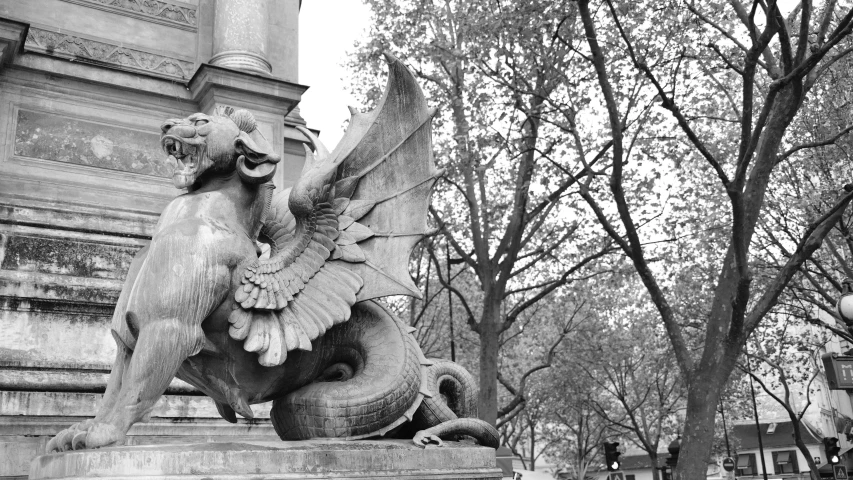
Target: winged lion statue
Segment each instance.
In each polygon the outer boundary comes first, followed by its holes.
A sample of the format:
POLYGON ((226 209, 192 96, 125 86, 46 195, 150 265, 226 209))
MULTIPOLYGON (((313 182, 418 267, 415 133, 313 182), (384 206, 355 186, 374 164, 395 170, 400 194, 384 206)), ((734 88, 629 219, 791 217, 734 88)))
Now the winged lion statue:
POLYGON ((213 399, 223 419, 236 423, 236 415, 252 418, 251 404, 272 401, 271 420, 280 438, 288 440, 328 437, 352 439, 379 437, 412 438, 420 446, 463 434, 496 448, 499 436, 492 426, 476 418, 476 389, 469 373, 451 361, 426 359, 408 327, 376 299, 391 295, 421 296, 406 268, 412 249, 427 233, 427 211, 432 188, 439 175, 432 158, 431 111, 415 79, 401 62, 388 55, 389 78, 383 98, 371 113, 354 113, 344 138, 330 153, 308 129, 299 128, 311 143, 300 178, 292 188, 276 193, 271 180, 280 159, 261 134, 251 112, 231 109, 212 115, 200 113, 162 123, 161 145, 176 167, 172 182, 188 191, 170 202, 161 215, 150 243, 134 257, 110 326, 117 345, 116 359, 98 415, 61 431, 48 443, 48 452, 121 445, 133 423, 145 421, 175 375, 213 399))

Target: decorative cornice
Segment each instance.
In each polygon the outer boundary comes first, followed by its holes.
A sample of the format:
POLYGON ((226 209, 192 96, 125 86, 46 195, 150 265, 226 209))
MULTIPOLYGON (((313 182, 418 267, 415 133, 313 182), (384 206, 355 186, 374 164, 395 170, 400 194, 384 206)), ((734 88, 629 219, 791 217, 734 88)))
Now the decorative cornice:
POLYGON ((62 0, 67 2, 82 5, 114 13, 174 27, 193 31, 197 30, 198 16, 198 6, 170 0, 62 0))
POLYGON ((140 72, 180 80, 184 82, 192 76, 194 69, 194 63, 160 54, 108 43, 104 41, 86 38, 78 34, 62 33, 31 27, 28 33, 25 45, 25 50, 57 56, 88 63, 97 64, 119 69, 140 72))

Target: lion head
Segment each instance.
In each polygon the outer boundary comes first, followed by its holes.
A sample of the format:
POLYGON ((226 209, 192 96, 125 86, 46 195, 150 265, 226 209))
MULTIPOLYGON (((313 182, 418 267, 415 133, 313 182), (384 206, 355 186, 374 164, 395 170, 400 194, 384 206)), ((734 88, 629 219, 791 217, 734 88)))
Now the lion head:
POLYGON ((161 147, 176 166, 173 176, 173 183, 178 188, 190 188, 213 176, 233 173, 235 169, 244 182, 255 184, 268 182, 275 173, 276 164, 280 159, 258 129, 253 115, 245 110, 229 110, 220 114, 209 115, 202 113, 196 113, 182 119, 169 119, 162 124, 161 147))

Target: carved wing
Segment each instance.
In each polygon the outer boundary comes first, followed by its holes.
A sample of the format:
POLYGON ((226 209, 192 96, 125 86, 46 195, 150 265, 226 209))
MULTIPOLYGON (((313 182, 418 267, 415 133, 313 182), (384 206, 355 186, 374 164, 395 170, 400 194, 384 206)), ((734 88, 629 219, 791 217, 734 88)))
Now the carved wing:
POLYGON ((366 113, 353 112, 349 128, 331 156, 340 160, 336 190, 335 210, 340 212, 339 223, 344 239, 338 244, 349 244, 339 250, 343 265, 364 279, 364 286, 357 294, 357 301, 392 295, 410 295, 421 299, 421 294, 412 280, 407 268, 413 247, 428 233, 427 217, 432 187, 443 172, 435 169, 432 150, 431 121, 436 109, 430 109, 414 77, 402 63, 391 55, 385 54, 389 67, 389 78, 383 96, 374 110, 366 113))
POLYGON ((434 111, 427 108, 423 95, 414 78, 402 63, 387 55, 390 71, 385 93, 376 109, 364 114, 354 112, 349 128, 334 152, 330 154, 309 130, 300 128, 317 150, 316 155, 306 148, 306 167, 293 189, 272 196, 262 233, 271 245, 270 258, 257 260, 247 267, 241 285, 234 294, 238 305, 229 318, 231 338, 244 341, 245 350, 259 353, 259 363, 266 366, 280 365, 286 360, 287 352, 294 349, 311 350, 311 342, 333 326, 349 319, 351 306, 356 302, 383 296, 401 294, 421 297, 407 270, 412 248, 426 234, 429 199, 432 187, 439 175, 433 163, 430 124, 434 111))

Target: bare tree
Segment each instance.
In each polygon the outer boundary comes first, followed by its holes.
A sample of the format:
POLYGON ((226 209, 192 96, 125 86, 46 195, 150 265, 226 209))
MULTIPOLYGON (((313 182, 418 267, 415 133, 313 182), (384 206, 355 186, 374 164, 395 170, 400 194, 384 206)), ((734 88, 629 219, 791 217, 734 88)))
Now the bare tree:
POLYGON ((355 63, 368 74, 379 50, 389 50, 407 61, 415 74, 421 78, 433 99, 446 107, 436 123, 445 136, 435 141, 440 151, 437 160, 448 172, 438 189, 433 216, 454 255, 478 282, 479 292, 464 291, 445 281, 441 284, 452 291, 462 309, 464 322, 479 339, 479 417, 492 423, 518 412, 524 405, 525 374, 516 385, 502 382, 514 394, 509 409, 498 407, 499 354, 503 337, 537 304, 584 275, 595 261, 612 251, 610 240, 597 233, 587 237, 576 198, 569 196, 570 188, 592 171, 579 165, 572 172, 550 161, 558 144, 542 137, 553 126, 543 121, 546 100, 564 83, 566 60, 572 52, 553 34, 563 26, 556 13, 572 4, 568 1, 552 2, 539 1, 508 4, 492 0, 412 1, 370 0, 375 22, 368 41, 361 46, 355 63))
MULTIPOLYGON (((781 395, 776 393, 767 385, 762 377, 751 372, 749 374, 761 387, 762 389, 784 408, 792 423, 793 429, 793 438, 797 447, 806 459, 812 479, 817 480, 821 478, 817 465, 811 455, 810 451, 804 442, 802 432, 803 426, 801 422, 805 413, 805 409, 810 405, 810 399, 800 411, 792 402, 791 393, 788 384, 788 379, 782 366, 766 359, 762 359, 765 363, 778 373, 778 380, 784 387, 784 391, 781 395)), ((810 386, 816 376, 815 374, 808 382, 807 388, 810 386)))
POLYGON ((533 388, 529 395, 526 408, 511 420, 504 423, 502 430, 503 443, 510 448, 514 455, 518 455, 522 460, 525 469, 535 471, 536 462, 544 455, 549 454, 553 447, 559 444, 558 438, 548 437, 543 433, 547 427, 549 410, 548 395, 533 388))
POLYGON ((788 158, 781 151, 786 133, 811 90, 831 65, 851 51, 844 43, 853 28, 853 12, 830 0, 821 11, 805 0, 786 18, 775 1, 755 1, 746 6, 738 0, 721 3, 625 4, 608 0, 592 5, 590 0, 578 0, 579 12, 586 36, 589 61, 596 74, 600 97, 605 105, 613 159, 605 193, 595 185, 590 175, 580 183, 580 192, 608 234, 631 261, 664 323, 677 363, 687 382, 687 414, 679 463, 674 475, 677 480, 702 478, 713 439, 714 416, 721 389, 734 368, 745 341, 771 308, 800 266, 815 252, 852 199, 848 193, 802 229, 786 260, 767 281, 755 283, 750 257, 755 232, 763 212, 765 196, 776 168, 788 158), (687 157, 700 159, 718 184, 710 195, 723 194, 728 207, 726 222, 728 232, 717 257, 718 274, 711 289, 702 324, 685 324, 672 306, 672 293, 651 266, 637 220, 635 205, 628 201, 626 169, 632 150, 631 137, 626 137, 626 106, 614 92, 614 76, 625 70, 607 63, 615 58, 644 78, 657 101, 668 112, 688 149, 687 157), (654 32, 629 13, 642 8, 655 8, 654 32), (704 87, 716 92, 713 100, 695 95, 693 77, 702 77, 704 87), (608 43, 598 40, 604 34, 608 43))
POLYGON ((566 465, 572 474, 572 478, 585 479, 591 470, 599 470, 603 465, 601 452, 602 443, 612 435, 619 435, 611 429, 611 424, 597 413, 593 403, 597 400, 598 392, 593 383, 581 377, 571 382, 560 382, 552 387, 552 391, 549 396, 550 406, 550 421, 545 433, 546 438, 554 442, 550 456, 566 465))
MULTIPOLYGON (((658 465, 661 442, 673 437, 679 430, 678 412, 683 408, 684 394, 681 377, 672 359, 670 350, 657 344, 655 336, 645 335, 635 331, 631 342, 618 342, 618 351, 611 347, 595 357, 595 364, 580 365, 600 389, 608 394, 608 404, 593 400, 592 406, 597 414, 632 441, 648 455, 652 465, 658 465)), ((659 478, 659 472, 653 469, 653 478, 659 478)))

